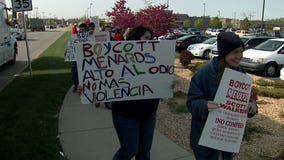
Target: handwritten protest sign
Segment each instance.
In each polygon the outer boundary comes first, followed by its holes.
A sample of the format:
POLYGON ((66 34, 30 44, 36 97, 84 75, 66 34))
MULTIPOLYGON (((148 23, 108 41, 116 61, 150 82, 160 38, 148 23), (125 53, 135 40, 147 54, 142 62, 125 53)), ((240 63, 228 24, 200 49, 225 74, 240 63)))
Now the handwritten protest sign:
POLYGON ((252 86, 252 79, 248 76, 242 73, 226 68, 223 75, 215 97, 214 102, 220 103, 220 108, 210 112, 200 138, 199 143, 201 145, 220 150, 230 152, 239 152, 240 145, 242 141, 243 136, 247 118, 247 109, 250 97, 250 94, 252 86))
POLYGON ((77 34, 73 34, 71 35, 71 39, 67 44, 67 48, 65 56, 65 62, 69 62, 76 61, 75 56, 76 53, 75 46, 76 43, 88 41, 95 41, 100 42, 105 41, 109 41, 110 39, 109 33, 105 31, 106 32, 96 32, 91 36, 87 34, 89 33, 77 34))
POLYGON ((103 32, 96 32, 94 33, 94 37, 95 41, 99 42, 106 41, 110 41, 110 37, 109 32, 105 31, 103 32))
POLYGON ((90 18, 90 22, 93 22, 95 25, 95 32, 99 32, 100 25, 99 24, 99 17, 97 16, 93 16, 90 18))
POLYGON ((81 97, 81 103, 95 103, 117 101, 141 99, 162 98, 167 98, 172 97, 172 90, 171 86, 173 82, 174 68, 175 45, 175 41, 110 41, 106 42, 85 42, 82 44, 76 46, 76 51, 81 51, 76 55, 79 79, 79 83, 83 88, 83 93, 81 97))
POLYGON ((75 58, 75 49, 74 42, 71 41, 67 43, 67 47, 65 57, 65 62, 69 62, 76 61, 75 58))

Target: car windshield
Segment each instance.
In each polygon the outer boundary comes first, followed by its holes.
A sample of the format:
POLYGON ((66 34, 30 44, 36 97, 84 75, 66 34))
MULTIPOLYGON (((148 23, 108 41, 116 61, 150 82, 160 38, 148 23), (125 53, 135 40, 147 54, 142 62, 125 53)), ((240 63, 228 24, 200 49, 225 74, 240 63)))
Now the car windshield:
POLYGON ((249 39, 250 38, 244 37, 240 37, 240 39, 244 42, 242 43, 246 43, 249 39))
POLYGON ((191 36, 183 36, 179 38, 177 39, 179 40, 184 40, 190 37, 191 36))
POLYGON ((272 40, 268 40, 255 47, 256 50, 270 51, 274 51, 276 50, 284 44, 284 42, 282 41, 272 40))
POLYGON ((211 38, 206 40, 202 43, 205 44, 214 44, 217 40, 217 38, 211 38))

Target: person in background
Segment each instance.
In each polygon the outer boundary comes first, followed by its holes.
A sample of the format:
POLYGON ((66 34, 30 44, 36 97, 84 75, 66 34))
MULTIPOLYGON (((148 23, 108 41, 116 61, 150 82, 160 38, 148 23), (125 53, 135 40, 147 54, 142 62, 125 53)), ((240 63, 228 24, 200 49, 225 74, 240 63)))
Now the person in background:
POLYGON ((112 33, 112 27, 108 25, 104 26, 102 29, 102 31, 106 31, 109 32, 110 40, 111 41, 117 41, 115 40, 117 39, 113 38, 112 33))
POLYGON ((72 24, 71 33, 72 34, 77 34, 77 25, 76 22, 73 26, 72 24))
POLYGON ((122 33, 122 29, 117 29, 115 33, 114 38, 115 39, 118 41, 123 41, 124 39, 122 33))
MULTIPOLYGON (((225 68, 230 68, 240 72, 243 72, 242 68, 239 66, 241 60, 243 56, 243 52, 245 48, 244 44, 240 38, 232 32, 223 32, 217 35, 217 39, 218 57, 214 57, 209 63, 202 68, 192 77, 189 88, 188 92, 187 107, 192 116, 191 127, 190 140, 190 144, 195 156, 196 160, 233 160, 233 153, 218 150, 199 145, 198 142, 207 119, 209 112, 219 107, 219 105, 213 101, 215 96, 225 68)), ((253 99, 254 93, 252 92, 250 101, 248 109, 248 117, 252 117, 256 113, 258 108, 255 99, 253 99)))
POLYGON ((130 32, 131 28, 128 27, 125 31, 123 35, 124 39, 126 39, 128 33, 130 32))
MULTIPOLYGON (((77 89, 79 83, 78 76, 77 64, 75 60, 72 64, 72 68, 71 70, 73 78, 74 84, 73 92, 75 92, 77 89)), ((83 23, 79 25, 79 32, 77 33, 78 37, 80 34, 87 33, 87 25, 84 23, 83 23)))
MULTIPOLYGON (((131 160, 135 156, 136 160, 150 160, 150 152, 152 144, 155 125, 156 119, 156 113, 159 103, 160 99, 143 99, 139 100, 118 101, 112 102, 112 113, 113 123, 120 143, 120 147, 113 157, 113 160, 131 160)), ((142 26, 136 26, 128 35, 126 40, 151 40, 153 37, 153 32, 149 28, 142 26)))
POLYGON ((88 35, 91 40, 95 39, 94 38, 95 24, 92 22, 89 23, 88 31, 88 35))

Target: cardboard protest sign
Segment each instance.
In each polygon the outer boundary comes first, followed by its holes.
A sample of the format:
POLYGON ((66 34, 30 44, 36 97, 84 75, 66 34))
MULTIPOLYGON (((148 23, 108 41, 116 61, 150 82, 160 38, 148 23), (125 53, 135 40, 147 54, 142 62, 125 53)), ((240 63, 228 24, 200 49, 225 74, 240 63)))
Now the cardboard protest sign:
POLYGON ((69 62, 76 61, 75 58, 75 52, 76 54, 75 49, 74 42, 71 41, 67 43, 67 47, 65 57, 65 62, 69 62))
POLYGON ((95 32, 98 32, 100 27, 99 22, 99 17, 97 16, 93 16, 90 18, 90 22, 93 22, 95 25, 95 32))
POLYGON ((109 41, 107 42, 85 42, 79 45, 76 45, 76 51, 80 51, 76 55, 79 78, 79 83, 83 88, 83 92, 81 98, 81 103, 94 103, 129 100, 159 98, 167 98, 172 97, 172 90, 171 86, 173 82, 174 70, 175 41, 109 41))
POLYGON ((199 143, 201 145, 220 150, 230 152, 239 152, 240 146, 244 132, 247 118, 247 109, 250 97, 253 79, 248 76, 242 73, 226 68, 224 72, 219 86, 215 97, 214 102, 220 103, 220 108, 217 109, 210 112, 200 138, 199 143))
POLYGON ((94 33, 94 37, 95 41, 99 42, 106 41, 110 41, 110 37, 109 32, 105 31, 103 32, 96 32, 94 33))
POLYGON ((108 32, 104 31, 106 32, 95 32, 91 37, 88 33, 78 34, 73 34, 71 35, 71 39, 67 44, 67 48, 65 56, 65 62, 69 62, 76 61, 75 56, 76 53, 74 44, 76 43, 88 41, 95 41, 99 42, 106 41, 110 41, 110 37, 108 32))

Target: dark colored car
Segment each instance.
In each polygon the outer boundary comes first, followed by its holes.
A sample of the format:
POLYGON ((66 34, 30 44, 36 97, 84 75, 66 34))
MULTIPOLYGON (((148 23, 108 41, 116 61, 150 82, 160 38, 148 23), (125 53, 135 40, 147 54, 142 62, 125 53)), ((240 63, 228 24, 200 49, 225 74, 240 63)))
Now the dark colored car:
POLYGON ((198 29, 194 28, 188 28, 187 31, 188 34, 197 35, 201 35, 200 31, 198 29))
POLYGON ((209 37, 198 35, 187 35, 183 36, 177 39, 176 44, 176 51, 181 52, 182 50, 186 50, 187 49, 189 45, 193 44, 200 43, 208 39, 209 39, 209 37))

